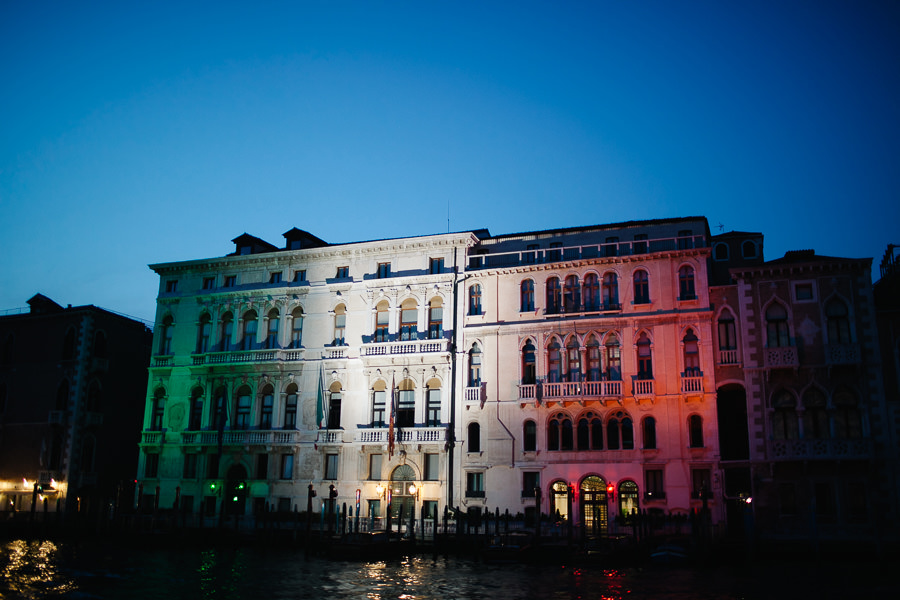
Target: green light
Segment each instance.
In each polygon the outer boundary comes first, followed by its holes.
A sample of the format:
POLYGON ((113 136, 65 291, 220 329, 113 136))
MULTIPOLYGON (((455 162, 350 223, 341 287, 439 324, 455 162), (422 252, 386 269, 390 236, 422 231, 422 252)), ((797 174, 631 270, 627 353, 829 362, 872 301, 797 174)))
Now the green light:
POLYGON ((238 496, 234 496, 232 500, 234 501, 232 502, 237 502, 238 500, 238 496))

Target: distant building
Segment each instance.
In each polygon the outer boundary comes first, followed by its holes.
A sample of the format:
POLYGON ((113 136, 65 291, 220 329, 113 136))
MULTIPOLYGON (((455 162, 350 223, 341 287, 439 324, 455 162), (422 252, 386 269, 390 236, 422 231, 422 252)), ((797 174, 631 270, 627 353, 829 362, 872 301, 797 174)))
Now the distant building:
POLYGON ((0 492, 0 502, 5 511, 29 511, 36 493, 41 512, 46 498, 48 510, 99 514, 115 502, 121 485, 130 489, 138 456, 137 449, 152 332, 140 322, 94 306, 62 307, 39 293, 29 300, 30 312, 0 316, 0 492))

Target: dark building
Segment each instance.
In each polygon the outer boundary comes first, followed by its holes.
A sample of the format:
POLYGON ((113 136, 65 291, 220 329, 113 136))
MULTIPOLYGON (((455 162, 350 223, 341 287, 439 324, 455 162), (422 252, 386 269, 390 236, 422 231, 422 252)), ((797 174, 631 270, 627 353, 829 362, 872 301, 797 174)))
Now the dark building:
POLYGON ((96 513, 116 500, 118 487, 134 480, 152 333, 143 323, 91 305, 65 308, 39 293, 29 300, 30 311, 0 317, 0 492, 0 503, 5 511, 30 511, 33 500, 53 511, 96 513))

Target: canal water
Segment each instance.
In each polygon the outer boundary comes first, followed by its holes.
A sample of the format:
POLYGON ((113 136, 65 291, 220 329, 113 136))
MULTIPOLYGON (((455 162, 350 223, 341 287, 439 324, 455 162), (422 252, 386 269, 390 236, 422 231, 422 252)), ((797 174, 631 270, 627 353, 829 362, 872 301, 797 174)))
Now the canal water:
POLYGON ((218 600, 361 599, 374 600, 539 599, 543 600, 663 598, 683 600, 781 598, 899 598, 900 588, 885 570, 873 563, 852 565, 778 562, 713 568, 652 567, 616 569, 597 565, 487 565, 474 558, 419 556, 367 562, 344 562, 306 557, 296 549, 248 547, 136 548, 94 541, 87 543, 15 540, 0 543, 0 598, 43 599, 47 598, 157 600, 218 600))

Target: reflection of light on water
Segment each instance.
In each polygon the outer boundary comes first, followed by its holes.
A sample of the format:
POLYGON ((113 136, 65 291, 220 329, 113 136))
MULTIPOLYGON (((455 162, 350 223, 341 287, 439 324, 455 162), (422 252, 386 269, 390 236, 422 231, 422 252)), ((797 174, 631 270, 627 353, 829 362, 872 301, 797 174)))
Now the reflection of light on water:
POLYGON ((57 547, 54 543, 47 541, 39 541, 27 542, 23 540, 16 540, 5 544, 2 554, 6 556, 6 564, 2 566, 1 579, 5 581, 4 588, 16 597, 29 598, 41 598, 51 594, 60 594, 76 590, 77 586, 74 581, 58 570, 57 547))

